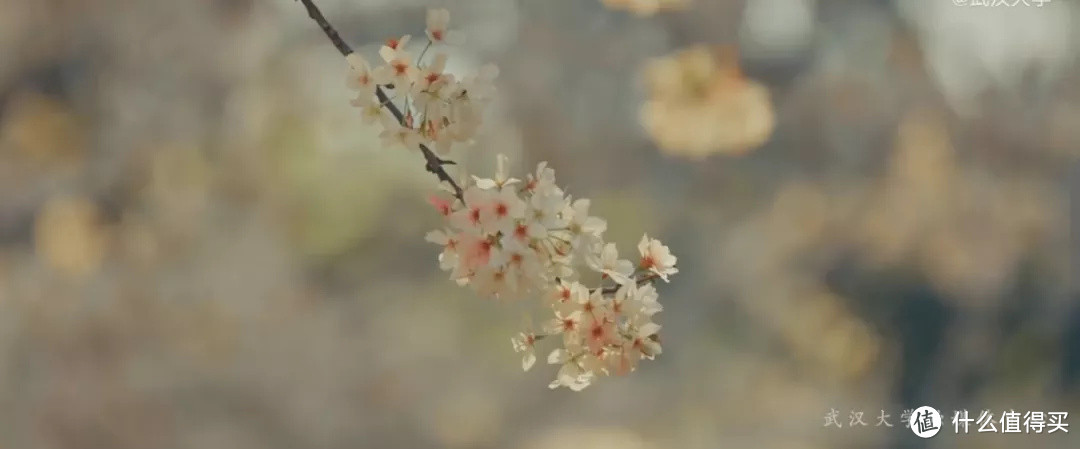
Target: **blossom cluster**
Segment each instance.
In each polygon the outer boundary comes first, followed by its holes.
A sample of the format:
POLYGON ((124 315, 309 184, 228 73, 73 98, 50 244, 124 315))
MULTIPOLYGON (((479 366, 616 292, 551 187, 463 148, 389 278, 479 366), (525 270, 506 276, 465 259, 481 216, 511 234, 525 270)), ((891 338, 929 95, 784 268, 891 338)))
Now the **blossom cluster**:
POLYGON ((471 287, 481 296, 502 299, 540 296, 552 315, 540 329, 528 329, 511 340, 515 351, 523 353, 523 367, 526 371, 536 362, 535 344, 543 339, 556 340, 561 346, 548 353, 547 362, 561 366, 551 388, 563 386, 579 392, 599 376, 632 372, 640 359, 651 359, 661 351, 658 335, 660 327, 651 318, 662 309, 652 281, 678 273, 675 256, 658 240, 643 236, 638 245, 639 258, 636 263, 620 258, 615 244, 603 241, 607 221, 590 214, 590 199, 574 199, 556 185, 554 171, 543 163, 523 180, 506 176, 506 158, 500 155, 495 179, 474 177, 464 188, 464 201, 435 195, 431 202, 445 218, 445 228, 428 233, 427 240, 443 247, 438 263, 459 285, 471 287), (599 283, 594 288, 585 287, 590 279, 599 283))
POLYGON ((546 338, 561 343, 547 357, 548 363, 561 365, 551 389, 563 386, 579 392, 597 377, 632 372, 641 359, 651 359, 660 353, 659 327, 651 318, 662 309, 652 282, 677 274, 676 257, 658 240, 643 236, 638 246, 638 263, 620 258, 616 245, 603 241, 608 222, 590 214, 590 200, 571 197, 556 185, 554 171, 543 163, 523 180, 507 176, 505 156, 498 156, 495 178, 473 177, 457 184, 440 166, 451 162, 430 156, 429 146, 445 154, 454 143, 470 141, 480 124, 483 109, 494 93, 493 81, 499 72, 493 65, 485 66, 477 74, 459 79, 445 72, 446 55, 438 54, 426 65, 423 58, 431 47, 455 40, 455 34, 447 29, 449 14, 445 9, 428 10, 426 34, 428 41, 415 61, 406 49, 410 36, 388 41, 378 52, 384 63, 374 68, 359 54, 350 53, 345 56, 350 66, 347 85, 360 93, 351 103, 363 109, 365 123, 381 123, 383 145, 424 149, 429 169, 450 185, 452 193, 432 195, 431 202, 445 218, 445 228, 428 233, 426 239, 443 247, 438 263, 459 285, 473 288, 480 296, 503 299, 531 297, 544 298, 543 304, 552 315, 539 330, 528 329, 512 339, 514 351, 523 353, 523 368, 527 370, 536 362, 536 343, 546 338))
POLYGON ((351 104, 362 109, 363 122, 370 124, 378 123, 384 128, 379 137, 385 146, 398 146, 416 150, 421 144, 435 148, 441 155, 447 153, 454 144, 468 142, 473 138, 480 124, 483 109, 490 101, 495 89, 493 83, 498 74, 498 68, 491 64, 481 67, 478 73, 460 78, 445 72, 447 57, 445 53, 436 53, 429 62, 424 59, 432 47, 452 44, 460 40, 456 32, 448 29, 449 13, 446 9, 432 9, 427 12, 426 43, 415 60, 408 49, 411 35, 389 40, 378 50, 382 65, 373 66, 361 55, 354 53, 345 56, 350 70, 346 79, 347 85, 358 93, 351 104))

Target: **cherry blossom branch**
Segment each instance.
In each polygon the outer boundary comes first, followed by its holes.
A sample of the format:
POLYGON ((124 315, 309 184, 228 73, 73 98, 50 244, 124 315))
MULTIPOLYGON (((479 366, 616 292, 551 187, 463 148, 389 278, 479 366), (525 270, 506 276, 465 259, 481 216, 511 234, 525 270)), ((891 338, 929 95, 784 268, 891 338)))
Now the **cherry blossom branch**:
POLYGON ((406 49, 410 35, 388 40, 378 53, 384 63, 374 67, 350 48, 311 0, 299 0, 349 64, 348 87, 360 93, 350 104, 363 108, 365 122, 378 119, 383 129, 379 137, 387 147, 419 148, 425 159, 425 169, 452 187, 456 201, 437 194, 429 200, 445 218, 444 226, 428 233, 424 239, 443 247, 438 265, 459 285, 472 287, 480 296, 490 298, 515 298, 542 292, 554 316, 545 322, 543 335, 528 330, 511 339, 514 351, 523 353, 522 366, 527 371, 536 360, 534 342, 545 337, 558 335, 562 346, 546 355, 547 363, 561 365, 549 388, 566 387, 578 392, 598 377, 629 373, 643 359, 651 360, 661 352, 658 335, 661 326, 653 321, 653 315, 663 310, 654 283, 677 273, 676 258, 659 240, 643 235, 637 246, 641 260, 636 264, 620 258, 615 244, 603 241, 608 222, 589 213, 590 201, 585 198, 574 199, 556 184, 554 170, 541 163, 522 179, 512 178, 506 170, 506 156, 498 155, 494 179, 474 177, 466 183, 469 205, 464 204, 465 191, 443 168, 455 162, 439 158, 430 148, 449 149, 455 143, 470 141, 480 124, 484 106, 491 102, 498 67, 486 64, 477 73, 460 79, 443 72, 447 55, 438 53, 430 64, 423 64, 423 57, 432 45, 452 42, 447 9, 428 9, 425 31, 429 41, 415 62, 406 49), (584 269, 601 275, 600 284, 592 289, 579 282, 584 269), (606 286, 611 280, 620 286, 606 286))
MULTIPOLYGON (((427 145, 420 143, 419 147, 425 159, 425 169, 436 176, 441 182, 445 182, 451 186, 455 197, 464 204, 463 190, 460 186, 446 171, 442 166, 447 165, 454 165, 455 161, 439 158, 427 145)), ((304 5, 310 18, 316 22, 332 43, 343 56, 347 56, 353 52, 352 48, 343 40, 338 32, 327 20, 312 0, 298 0, 304 5)), ((406 117, 402 112, 388 97, 381 86, 376 86, 376 95, 379 101, 384 104, 390 112, 401 125, 407 126, 406 117)))

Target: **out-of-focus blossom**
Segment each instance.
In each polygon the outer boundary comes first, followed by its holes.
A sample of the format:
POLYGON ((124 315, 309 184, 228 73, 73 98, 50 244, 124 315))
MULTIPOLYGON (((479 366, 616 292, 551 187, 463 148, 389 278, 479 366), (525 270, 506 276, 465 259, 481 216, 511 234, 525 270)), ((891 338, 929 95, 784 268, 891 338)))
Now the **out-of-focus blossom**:
POLYGON ((600 0, 607 8, 626 10, 640 16, 649 16, 665 10, 671 10, 682 9, 688 6, 692 0, 600 0))
POLYGON ((768 139, 774 127, 775 118, 767 89, 758 82, 745 78, 739 69, 736 56, 731 52, 717 52, 708 47, 698 46, 650 62, 644 71, 649 90, 649 98, 643 106, 640 115, 642 124, 661 150, 669 154, 698 160, 715 153, 743 154, 758 147, 768 139))
POLYGON ((428 9, 426 21, 427 26, 425 31, 430 41, 434 43, 446 43, 455 44, 460 42, 461 38, 458 32, 448 29, 450 18, 450 14, 448 10, 444 9, 428 9))

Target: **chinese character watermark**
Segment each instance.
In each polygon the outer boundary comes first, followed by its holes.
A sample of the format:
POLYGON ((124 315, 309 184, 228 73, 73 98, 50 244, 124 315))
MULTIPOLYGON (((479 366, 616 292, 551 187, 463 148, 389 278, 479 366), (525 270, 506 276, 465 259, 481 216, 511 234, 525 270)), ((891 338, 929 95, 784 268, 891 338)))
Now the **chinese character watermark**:
POLYGON ((874 426, 879 426, 884 425, 888 427, 894 427, 887 420, 891 415, 885 414, 885 410, 881 410, 880 414, 877 419, 877 424, 874 426))
POLYGON ((980 414, 976 422, 979 425, 978 432, 997 432, 997 428, 994 426, 993 417, 993 413, 989 410, 983 410, 980 414))
POLYGON ((838 428, 842 427, 838 419, 839 413, 836 409, 830 409, 830 412, 825 415, 825 421, 824 426, 826 427, 830 426, 834 426, 838 428))
POLYGON ((862 420, 863 415, 863 411, 852 411, 849 416, 849 427, 853 427, 857 425, 866 426, 868 425, 862 420))
MULTIPOLYGON (((1022 413, 1012 409, 995 414, 992 410, 980 410, 977 415, 965 410, 952 411, 951 428, 954 434, 982 433, 1051 434, 1056 432, 1069 433, 1068 412, 1027 411, 1022 413)), ((925 438, 932 437, 942 430, 944 417, 941 412, 929 406, 923 406, 916 409, 904 409, 900 416, 900 422, 918 436, 925 438)), ((862 427, 871 427, 862 410, 849 410, 847 428, 862 427)), ((844 428, 841 411, 831 408, 824 416, 824 427, 844 428)), ((893 416, 881 409, 872 427, 895 427, 889 420, 893 416)))

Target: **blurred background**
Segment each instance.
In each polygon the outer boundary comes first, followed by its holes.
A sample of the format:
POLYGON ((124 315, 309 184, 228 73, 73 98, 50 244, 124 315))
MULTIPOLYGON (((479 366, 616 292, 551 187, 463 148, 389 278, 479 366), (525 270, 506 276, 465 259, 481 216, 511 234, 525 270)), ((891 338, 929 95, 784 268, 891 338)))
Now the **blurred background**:
POLYGON ((500 65, 499 94, 476 144, 455 156, 477 173, 489 173, 495 153, 507 153, 520 174, 547 160, 572 195, 592 198, 595 212, 609 220, 608 238, 629 254, 643 231, 665 241, 679 258, 680 274, 661 286, 664 354, 625 378, 604 379, 581 393, 547 390, 555 369, 543 364, 524 374, 508 340, 521 326, 521 310, 477 298, 447 280, 423 234, 441 223, 424 198, 436 185, 416 153, 378 147, 377 128, 363 125, 344 84, 346 63, 293 0, 0 1, 0 448, 647 448, 1078 447, 1075 425, 1069 434, 955 434, 950 423, 933 439, 921 440, 899 424, 903 410, 931 404, 951 417, 953 411, 1070 411, 1069 424, 1080 422, 1080 305, 1072 260, 1080 251, 1069 199, 1080 190, 1080 3, 1065 0, 984 8, 950 0, 606 0, 508 1, 317 0, 347 41, 371 60, 383 40, 406 33, 421 41, 426 7, 446 7, 467 42, 450 50, 450 72, 468 73, 488 61, 500 65), (852 412, 862 412, 866 427, 849 425, 852 412), (834 409, 842 428, 823 426, 834 409), (876 425, 883 410, 892 428, 876 425))

